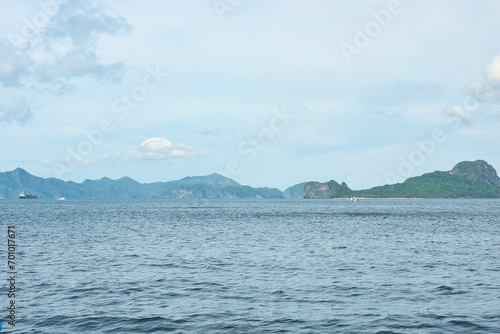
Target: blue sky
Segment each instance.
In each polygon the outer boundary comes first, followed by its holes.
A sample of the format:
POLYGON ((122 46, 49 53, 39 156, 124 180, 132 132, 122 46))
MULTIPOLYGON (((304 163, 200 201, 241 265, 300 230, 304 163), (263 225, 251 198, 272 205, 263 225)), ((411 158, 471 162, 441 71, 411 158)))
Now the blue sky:
POLYGON ((484 159, 500 170, 500 23, 500 1, 402 1, 264 0, 120 1, 4 0, 0 2, 0 171, 21 167, 38 176, 53 177, 80 182, 87 179, 131 177, 141 182, 164 181, 219 172, 243 184, 281 188, 309 180, 346 182, 353 190, 394 182, 435 170, 450 170, 458 161, 484 159))

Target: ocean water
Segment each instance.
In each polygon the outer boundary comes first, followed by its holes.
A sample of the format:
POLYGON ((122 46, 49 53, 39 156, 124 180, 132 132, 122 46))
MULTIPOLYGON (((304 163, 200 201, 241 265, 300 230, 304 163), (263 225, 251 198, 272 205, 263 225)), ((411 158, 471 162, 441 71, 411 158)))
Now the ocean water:
POLYGON ((7 225, 16 225, 16 327, 7 324, 8 291, 7 258, 3 255, 0 291, 2 333, 446 333, 500 333, 500 200, 367 200, 360 202, 348 202, 344 200, 312 200, 108 201, 84 201, 4 200, 0 203, 0 222, 7 241, 7 225))

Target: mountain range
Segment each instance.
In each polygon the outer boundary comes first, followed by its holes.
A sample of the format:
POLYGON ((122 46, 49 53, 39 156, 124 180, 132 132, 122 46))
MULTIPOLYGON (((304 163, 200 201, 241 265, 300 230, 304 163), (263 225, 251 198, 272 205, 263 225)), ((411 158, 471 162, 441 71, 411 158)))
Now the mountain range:
POLYGON ((17 198, 20 192, 25 191, 46 199, 64 197, 68 199, 137 199, 162 198, 283 198, 282 193, 279 189, 263 188, 254 188, 242 185, 231 179, 218 174, 212 174, 205 176, 186 177, 180 180, 142 184, 128 177, 124 177, 116 180, 105 177, 98 180, 86 180, 80 183, 52 178, 42 178, 34 176, 20 167, 12 171, 0 173, 0 199, 17 198))
POLYGON ((374 187, 366 190, 351 190, 345 182, 339 183, 333 180, 323 183, 314 181, 301 183, 288 188, 283 192, 275 188, 255 188, 243 185, 220 174, 212 174, 205 176, 186 177, 180 180, 142 184, 128 177, 124 177, 117 180, 104 177, 99 180, 86 180, 80 183, 52 178, 43 178, 32 175, 20 167, 10 172, 0 173, 0 199, 10 199, 17 198, 20 192, 25 191, 46 199, 51 199, 63 197, 70 199, 146 199, 153 198, 160 199, 237 198, 274 198, 309 199, 357 197, 372 198, 500 198, 500 180, 494 168, 484 160, 459 162, 451 171, 437 171, 410 178, 402 183, 374 187))

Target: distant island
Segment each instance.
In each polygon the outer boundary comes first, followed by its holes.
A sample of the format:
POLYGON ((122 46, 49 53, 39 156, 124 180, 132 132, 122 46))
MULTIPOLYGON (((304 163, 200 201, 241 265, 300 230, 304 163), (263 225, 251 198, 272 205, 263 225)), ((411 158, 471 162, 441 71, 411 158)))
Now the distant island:
POLYGON ((17 199, 20 193, 27 192, 37 195, 41 199, 216 199, 278 199, 282 198, 297 199, 317 199, 357 197, 362 198, 500 198, 500 180, 494 168, 484 160, 459 162, 451 171, 437 171, 408 179, 402 183, 374 187, 366 190, 351 190, 344 181, 340 184, 333 180, 325 183, 317 182, 304 182, 288 188, 283 192, 276 188, 255 188, 241 184, 220 174, 187 177, 180 180, 142 184, 130 178, 126 177, 115 180, 104 177, 99 180, 86 180, 80 183, 52 178, 42 178, 32 175, 20 167, 10 172, 0 173, 0 199, 17 199))
POLYGON ((500 180, 495 169, 485 161, 481 160, 475 161, 466 161, 458 163, 451 171, 437 171, 408 179, 402 183, 374 187, 366 190, 351 190, 344 182, 340 184, 333 180, 325 183, 315 182, 309 182, 304 185, 303 197, 307 199, 324 198, 344 198, 348 197, 377 198, 500 198, 500 180))

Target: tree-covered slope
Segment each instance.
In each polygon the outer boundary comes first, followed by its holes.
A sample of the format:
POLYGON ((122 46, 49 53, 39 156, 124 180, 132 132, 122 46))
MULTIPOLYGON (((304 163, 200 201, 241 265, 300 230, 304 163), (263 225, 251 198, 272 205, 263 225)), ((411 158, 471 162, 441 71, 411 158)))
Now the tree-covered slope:
POLYGON ((309 199, 334 198, 343 197, 348 197, 352 195, 352 190, 348 187, 346 183, 340 184, 333 180, 325 183, 315 182, 309 182, 304 185, 304 198, 309 199))
POLYGON ((366 190, 354 191, 352 195, 360 197, 385 198, 481 198, 496 198, 500 197, 500 189, 484 182, 471 180, 461 175, 455 174, 450 174, 450 172, 437 172, 428 173, 418 177, 409 178, 405 182, 397 184, 376 187, 366 190))
POLYGON ((339 184, 333 180, 326 183, 312 182, 307 183, 304 188, 304 198, 341 198, 354 196, 358 197, 375 198, 500 198, 500 179, 497 174, 495 169, 484 160, 478 160, 474 161, 466 161, 458 163, 451 171, 437 171, 408 179, 402 183, 374 187, 369 189, 354 191, 348 188, 345 183, 339 184))

